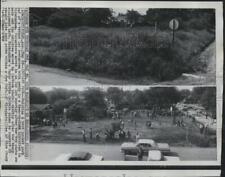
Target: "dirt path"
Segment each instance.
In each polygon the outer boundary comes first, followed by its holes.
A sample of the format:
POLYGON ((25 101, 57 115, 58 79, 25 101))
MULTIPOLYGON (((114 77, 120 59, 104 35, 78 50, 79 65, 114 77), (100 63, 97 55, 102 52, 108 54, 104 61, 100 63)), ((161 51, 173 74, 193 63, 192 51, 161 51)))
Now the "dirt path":
POLYGON ((97 82, 83 78, 80 75, 73 72, 69 72, 61 69, 53 68, 46 67, 37 65, 30 64, 30 84, 33 85, 59 85, 57 86, 66 85, 93 85, 91 86, 99 85, 97 82))

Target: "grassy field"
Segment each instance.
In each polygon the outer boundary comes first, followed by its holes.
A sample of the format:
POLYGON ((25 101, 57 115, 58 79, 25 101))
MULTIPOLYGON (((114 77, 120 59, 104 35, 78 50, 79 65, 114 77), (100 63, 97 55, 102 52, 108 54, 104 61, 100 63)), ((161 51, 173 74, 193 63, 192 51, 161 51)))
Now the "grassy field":
POLYGON ((114 79, 131 80, 133 79, 146 81, 147 80, 163 81, 175 79, 185 72, 192 72, 205 71, 206 66, 202 61, 195 58, 214 40, 214 33, 206 30, 190 30, 188 31, 180 30, 176 32, 174 45, 171 45, 172 37, 171 31, 166 30, 155 33, 153 28, 147 27, 125 28, 104 28, 82 27, 73 28, 65 30, 61 30, 44 26, 38 26, 30 29, 30 62, 36 64, 64 69, 69 69, 81 73, 102 77, 106 77, 114 79), (199 68, 195 68, 196 64, 198 64, 199 68))
MULTIPOLYGON (((152 127, 150 128, 146 126, 147 117, 142 116, 130 119, 129 114, 123 118, 124 124, 124 129, 127 133, 128 129, 131 133, 133 141, 135 138, 136 132, 139 132, 141 138, 148 138, 153 139, 157 142, 161 142, 168 143, 172 146, 186 146, 209 147, 216 147, 216 134, 207 135, 201 135, 199 129, 189 118, 184 118, 186 127, 178 127, 172 124, 172 118, 169 116, 156 116, 159 118, 156 120, 152 120, 152 127), (135 125, 134 120, 136 120, 136 129, 135 125)), ((105 120, 101 120, 89 122, 70 122, 64 127, 59 127, 55 128, 51 127, 41 127, 31 128, 31 142, 38 142, 43 143, 47 142, 54 143, 72 143, 70 144, 82 143, 82 129, 84 128, 87 133, 87 143, 93 144, 116 143, 121 143, 120 139, 109 142, 106 142, 104 139, 105 128, 109 128, 112 121, 114 120, 109 119, 105 120), (90 141, 89 134, 89 130, 92 127, 94 136, 97 131, 100 134, 101 140, 97 141, 94 139, 90 141)))

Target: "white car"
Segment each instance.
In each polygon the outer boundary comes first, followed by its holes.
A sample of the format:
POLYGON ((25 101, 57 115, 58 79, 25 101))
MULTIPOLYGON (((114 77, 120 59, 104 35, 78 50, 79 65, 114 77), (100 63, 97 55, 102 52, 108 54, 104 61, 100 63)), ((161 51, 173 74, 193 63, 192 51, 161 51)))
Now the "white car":
POLYGON ((150 139, 139 139, 136 143, 130 142, 126 142, 121 145, 121 150, 125 155, 130 154, 137 154, 139 148, 141 147, 144 152, 144 154, 148 155, 149 150, 158 150, 164 153, 165 152, 170 152, 170 148, 168 144, 166 143, 156 143, 154 140, 150 139))
POLYGON ((102 156, 93 154, 88 152, 78 151, 78 152, 63 154, 59 155, 55 160, 56 161, 62 162, 63 161, 103 161, 104 159, 104 157, 102 156))
POLYGON ((147 161, 180 161, 180 159, 178 155, 174 153, 171 152, 171 154, 167 153, 169 154, 163 155, 161 151, 157 150, 151 150, 148 152, 148 156, 147 161))

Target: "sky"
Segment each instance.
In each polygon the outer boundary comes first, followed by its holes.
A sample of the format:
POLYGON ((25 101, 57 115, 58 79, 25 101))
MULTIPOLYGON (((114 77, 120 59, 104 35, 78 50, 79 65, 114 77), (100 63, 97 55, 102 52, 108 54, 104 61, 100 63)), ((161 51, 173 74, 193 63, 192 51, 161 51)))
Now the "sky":
MULTIPOLYGON (((113 8, 113 11, 116 13, 113 15, 117 16, 119 13, 123 13, 123 14, 127 12, 127 10, 131 10, 133 9, 119 8, 113 8)), ((138 9, 134 9, 132 10, 138 11, 141 15, 145 15, 147 10, 149 9, 147 8, 140 8, 138 9)))

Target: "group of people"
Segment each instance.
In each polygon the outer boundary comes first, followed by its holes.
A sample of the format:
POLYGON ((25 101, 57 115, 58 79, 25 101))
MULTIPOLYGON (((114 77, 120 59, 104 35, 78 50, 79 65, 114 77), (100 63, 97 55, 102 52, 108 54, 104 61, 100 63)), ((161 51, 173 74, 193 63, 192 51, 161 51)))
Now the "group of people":
MULTIPOLYGON (((81 134, 82 132, 82 136, 83 142, 87 142, 87 140, 88 138, 91 142, 91 140, 95 140, 100 141, 101 139, 100 132, 96 132, 94 135, 93 130, 91 127, 88 132, 84 129, 82 129, 81 134)), ((118 131, 118 135, 120 140, 124 140, 126 139, 130 140, 132 139, 132 135, 129 129, 127 132, 121 129, 121 130, 118 131)), ((136 132, 135 136, 135 140, 138 141, 138 140, 140 137, 140 136, 139 132, 136 132)), ((104 140, 104 137, 103 138, 104 140)))
POLYGON ((202 134, 207 135, 209 130, 209 124, 200 124, 199 126, 200 130, 200 134, 202 134))
POLYGON ((119 139, 121 140, 125 140, 127 138, 129 141, 132 137, 131 132, 129 130, 126 132, 123 130, 119 130, 119 139))
MULTIPOLYGON (((98 132, 95 133, 95 136, 93 136, 93 132, 92 128, 90 128, 88 133, 89 135, 89 139, 92 140, 95 138, 97 141, 100 141, 100 133, 98 132)), ((82 129, 82 134, 83 142, 87 142, 87 133, 85 129, 82 129)))

